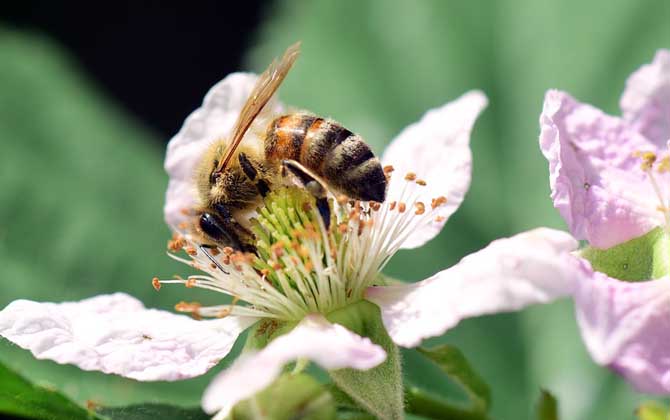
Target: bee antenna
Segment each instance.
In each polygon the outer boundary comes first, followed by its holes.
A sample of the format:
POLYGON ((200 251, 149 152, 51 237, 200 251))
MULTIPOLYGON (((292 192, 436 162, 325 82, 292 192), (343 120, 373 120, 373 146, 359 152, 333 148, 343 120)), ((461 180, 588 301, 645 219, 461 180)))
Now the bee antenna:
POLYGON ((198 245, 199 248, 217 268, 225 274, 227 275, 229 274, 221 265, 209 252, 204 246, 200 245, 198 245))

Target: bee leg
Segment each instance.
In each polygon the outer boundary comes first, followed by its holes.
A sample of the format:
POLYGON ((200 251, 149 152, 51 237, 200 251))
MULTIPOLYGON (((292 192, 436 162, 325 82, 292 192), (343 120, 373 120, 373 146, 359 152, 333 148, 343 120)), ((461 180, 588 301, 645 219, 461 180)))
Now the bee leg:
POLYGON ((327 188, 305 168, 300 164, 293 160, 284 160, 282 163, 282 172, 285 173, 287 171, 294 175, 303 185, 306 190, 315 197, 316 204, 317 208, 327 230, 329 228, 331 219, 331 214, 327 196, 327 188))
POLYGON ((229 210, 223 204, 215 204, 214 207, 215 212, 205 212, 201 214, 199 221, 199 225, 203 232, 219 243, 229 246, 236 250, 255 253, 256 250, 254 246, 242 240, 241 234, 247 237, 253 237, 253 233, 250 232, 238 223, 233 217, 229 210))
POLYGON ((263 197, 265 197, 269 191, 269 187, 266 181, 262 179, 258 176, 258 171, 253 165, 245 153, 239 152, 238 159, 244 173, 249 180, 253 182, 258 190, 259 194, 263 197))

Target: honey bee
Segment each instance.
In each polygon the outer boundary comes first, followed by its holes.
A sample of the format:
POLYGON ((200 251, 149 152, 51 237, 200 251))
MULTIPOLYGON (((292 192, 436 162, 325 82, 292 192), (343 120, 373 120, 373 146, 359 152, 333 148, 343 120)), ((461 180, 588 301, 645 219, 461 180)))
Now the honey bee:
POLYGON ((335 121, 304 112, 291 113, 275 117, 268 125, 264 137, 249 136, 243 144, 242 139, 285 78, 299 54, 299 42, 288 48, 280 60, 275 60, 259 78, 241 111, 233 128, 231 137, 214 142, 203 156, 195 176, 201 205, 197 212, 197 227, 215 246, 230 247, 237 250, 254 252, 254 236, 235 216, 252 209, 273 187, 287 183, 286 176, 289 171, 309 191, 315 196, 318 208, 326 227, 331 219, 326 195, 328 189, 356 200, 383 202, 386 194, 387 180, 379 160, 360 136, 353 133, 335 121))

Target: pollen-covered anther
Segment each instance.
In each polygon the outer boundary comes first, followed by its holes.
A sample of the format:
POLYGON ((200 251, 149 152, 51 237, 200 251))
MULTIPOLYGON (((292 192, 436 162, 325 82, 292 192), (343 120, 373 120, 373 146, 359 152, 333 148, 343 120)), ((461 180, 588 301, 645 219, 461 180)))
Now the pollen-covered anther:
POLYGON ((648 151, 647 152, 637 151, 633 152, 633 157, 639 158, 642 162, 640 165, 641 170, 646 172, 652 169, 653 165, 657 158, 656 153, 648 151))
POLYGON ((282 269, 282 265, 278 262, 272 262, 271 265, 272 269, 276 271, 282 269))
POLYGON ((233 254, 234 253, 234 249, 230 247, 225 247, 224 246, 223 251, 224 254, 229 256, 233 254))
POLYGON ((415 205, 416 208, 415 213, 417 215, 421 215, 425 213, 425 204, 422 202, 416 202, 415 205))
POLYGON ((399 213, 404 213, 406 209, 406 204, 404 202, 400 202, 398 205, 398 209, 399 213))
POLYGON ((172 251, 173 252, 177 252, 184 248, 185 247, 187 243, 185 239, 180 235, 175 233, 172 238, 172 239, 168 241, 167 246, 168 250, 172 251))
POLYGON ((160 290, 162 286, 160 281, 157 276, 152 279, 152 284, 153 288, 157 291, 161 291, 160 290))
POLYGON ((342 223, 338 225, 338 228, 339 232, 343 234, 347 232, 348 230, 348 225, 346 223, 342 223))
POLYGON ((308 212, 312 209, 312 205, 308 202, 304 202, 301 207, 303 211, 308 212))
POLYGON ((369 203, 371 209, 375 211, 379 211, 381 207, 381 203, 373 201, 369 203))
POLYGON ((428 183, 424 180, 422 179, 418 179, 414 182, 417 184, 421 186, 426 186, 427 184, 428 183))
POLYGON ((417 175, 413 172, 409 172, 405 175, 404 179, 408 181, 414 181, 417 179, 417 175))
POLYGON ((312 271, 314 267, 312 262, 311 261, 307 261, 304 265, 306 271, 310 272, 312 271))
POLYGON ((389 174, 393 172, 394 171, 394 167, 391 165, 387 165, 383 167, 383 169, 384 173, 389 174))
POLYGON ((393 211, 395 208, 397 203, 396 201, 392 201, 389 206, 389 210, 393 211))
POLYGON ((184 247, 185 252, 189 255, 191 256, 195 256, 197 255, 197 251, 195 247, 189 246, 185 248, 184 247))
POLYGON ((189 302, 181 301, 175 305, 175 310, 179 312, 186 313, 191 313, 197 315, 199 315, 199 311, 202 306, 199 302, 189 302))
POLYGON ((661 173, 665 173, 670 171, 670 156, 664 156, 659 162, 656 168, 657 172, 661 173))
POLYGON ((210 254, 213 256, 218 256, 220 253, 220 251, 218 247, 213 247, 209 249, 210 254))
POLYGON ((447 198, 443 196, 438 196, 440 197, 434 198, 431 201, 431 208, 434 209, 443 205, 447 203, 447 198))
POLYGON ((434 222, 440 223, 446 220, 446 217, 442 216, 436 216, 434 220, 436 221, 434 222))
POLYGON ((184 283, 185 287, 190 288, 192 288, 196 286, 197 284, 197 280, 194 278, 188 278, 184 283))

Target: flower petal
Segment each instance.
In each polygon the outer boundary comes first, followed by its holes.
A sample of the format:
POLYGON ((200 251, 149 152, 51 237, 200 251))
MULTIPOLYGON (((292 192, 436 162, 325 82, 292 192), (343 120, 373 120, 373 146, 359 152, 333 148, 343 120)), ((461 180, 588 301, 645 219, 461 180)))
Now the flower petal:
POLYGON ((321 315, 313 314, 307 316, 288 334, 278 337, 259 352, 252 354, 244 354, 230 367, 216 377, 207 389, 203 397, 202 405, 205 412, 229 411, 236 403, 249 397, 268 386, 280 373, 283 365, 299 358, 307 358, 317 363, 325 369, 331 370, 345 368, 365 370, 375 367, 385 360, 386 354, 381 347, 373 343, 367 338, 358 336, 340 325, 330 323, 321 315))
POLYGON ((494 241, 485 248, 462 259, 458 264, 423 281, 407 285, 368 288, 365 298, 380 306, 384 323, 390 335, 396 344, 406 347, 418 346, 422 339, 440 335, 457 324, 464 318, 493 313, 517 310, 532 304, 547 302, 572 293, 575 275, 579 270, 580 261, 569 253, 577 248, 578 243, 567 233, 546 228, 540 228, 507 238, 494 241))
POLYGON ((595 361, 600 364, 609 366, 624 376, 639 392, 670 395, 670 313, 670 278, 666 277, 652 281, 636 283, 623 282, 589 270, 579 283, 575 295, 577 318, 585 344, 595 361))
POLYGON ((447 204, 438 208, 437 221, 433 218, 430 223, 414 231, 403 244, 402 248, 415 248, 427 242, 439 233, 447 219, 460 205, 470 185, 471 173, 471 154, 469 146, 470 134, 476 119, 487 104, 486 96, 480 91, 471 91, 452 102, 427 112, 420 121, 405 128, 390 144, 384 154, 382 160, 384 165, 391 165, 395 168, 389 188, 388 200, 392 201, 407 193, 406 188, 414 188, 419 201, 430 204, 432 199, 442 196, 447 197, 447 204), (428 185, 424 186, 413 183, 408 185, 402 178, 409 172, 415 173, 418 178, 426 181, 428 185))
POLYGON ((626 88, 622 96, 620 103, 624 118, 632 127, 660 147, 670 138, 670 50, 658 50, 652 63, 643 66, 630 76, 626 84, 626 88))
POLYGON ((0 335, 30 351, 39 359, 48 359, 63 364, 73 364, 85 370, 97 370, 107 373, 112 373, 143 381, 160 380, 178 380, 201 375, 212 367, 230 351, 238 335, 256 320, 252 318, 230 317, 216 320, 198 321, 188 317, 154 309, 145 309, 139 300, 122 293, 102 295, 76 302, 54 303, 41 303, 25 300, 14 301, 0 312, 0 335))
MULTIPOLYGON (((170 141, 167 148, 165 168, 170 177, 164 210, 164 216, 169 226, 176 226, 185 220, 184 211, 192 209, 197 203, 197 193, 194 174, 203 154, 212 142, 229 136, 240 111, 257 81, 257 75, 249 73, 232 73, 212 87, 205 97, 202 106, 188 116, 179 132, 170 141)), ((283 106, 276 100, 272 100, 264 109, 254 126, 249 130, 248 135, 256 135, 257 127, 267 121, 265 116, 281 112, 283 106)))
POLYGON ((636 132, 629 130, 621 119, 609 116, 594 108, 576 101, 566 93, 550 90, 546 95, 543 112, 540 118, 541 130, 540 145, 550 167, 550 181, 553 202, 577 239, 586 239, 592 245, 599 248, 608 248, 641 235, 663 223, 662 214, 656 209, 659 204, 647 175, 640 168, 640 160, 632 156, 634 151, 648 151, 657 152, 658 148, 636 132))

